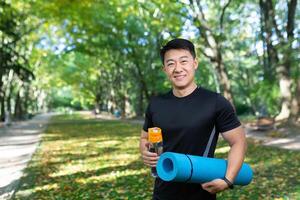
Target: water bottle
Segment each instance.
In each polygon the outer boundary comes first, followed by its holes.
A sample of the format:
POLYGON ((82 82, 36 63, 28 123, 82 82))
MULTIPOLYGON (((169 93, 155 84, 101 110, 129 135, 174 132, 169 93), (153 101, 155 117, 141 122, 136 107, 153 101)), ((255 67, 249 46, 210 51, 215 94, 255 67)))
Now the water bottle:
MULTIPOLYGON (((154 128, 148 128, 148 140, 150 143, 149 147, 149 151, 152 152, 157 153, 159 155, 163 153, 163 146, 162 133, 161 129, 157 127, 152 127, 154 128)), ((151 174, 153 177, 157 177, 158 176, 157 174, 156 167, 151 167, 151 174)))

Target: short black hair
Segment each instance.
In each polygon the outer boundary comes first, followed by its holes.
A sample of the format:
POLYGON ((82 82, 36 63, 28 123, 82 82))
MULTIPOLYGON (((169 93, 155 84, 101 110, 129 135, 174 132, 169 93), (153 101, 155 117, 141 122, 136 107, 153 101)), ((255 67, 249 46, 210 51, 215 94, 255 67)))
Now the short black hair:
POLYGON ((184 49, 189 51, 195 60, 196 56, 195 49, 193 43, 188 40, 180 38, 175 38, 170 41, 164 46, 160 49, 160 55, 162 63, 164 64, 164 57, 166 52, 172 49, 184 49))

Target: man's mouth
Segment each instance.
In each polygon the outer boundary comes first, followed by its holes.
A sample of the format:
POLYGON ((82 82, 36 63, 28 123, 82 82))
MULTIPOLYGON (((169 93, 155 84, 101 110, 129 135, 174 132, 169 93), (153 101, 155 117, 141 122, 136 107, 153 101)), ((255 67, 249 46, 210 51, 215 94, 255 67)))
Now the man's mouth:
POLYGON ((174 75, 176 76, 172 76, 177 80, 181 80, 185 77, 187 76, 185 75, 174 75))

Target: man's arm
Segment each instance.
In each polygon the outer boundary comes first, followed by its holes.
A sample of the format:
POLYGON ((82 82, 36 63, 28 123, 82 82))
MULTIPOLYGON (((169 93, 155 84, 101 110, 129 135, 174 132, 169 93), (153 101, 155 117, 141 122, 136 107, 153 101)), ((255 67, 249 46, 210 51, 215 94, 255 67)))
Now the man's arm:
POLYGON ((230 149, 228 156, 228 165, 226 173, 226 178, 230 180, 233 184, 235 178, 237 175, 243 163, 245 154, 246 152, 247 145, 246 141, 245 132, 241 125, 238 127, 230 131, 222 133, 223 138, 228 142, 231 148, 230 149))
MULTIPOLYGON (((225 175, 228 180, 233 183, 235 178, 237 175, 243 163, 246 150, 247 147, 245 134, 244 129, 240 126, 236 128, 226 132, 222 133, 223 138, 228 142, 230 146, 230 150, 228 156, 228 163, 227 168, 226 175, 225 175)), ((223 180, 221 179, 217 179, 210 182, 202 184, 203 189, 204 189, 211 193, 216 193, 224 190, 228 188, 228 184, 223 180)))
POLYGON ((140 144, 140 153, 141 153, 144 164, 151 167, 155 167, 157 162, 159 158, 159 156, 155 153, 149 152, 149 150, 148 133, 143 130, 141 131, 140 144))

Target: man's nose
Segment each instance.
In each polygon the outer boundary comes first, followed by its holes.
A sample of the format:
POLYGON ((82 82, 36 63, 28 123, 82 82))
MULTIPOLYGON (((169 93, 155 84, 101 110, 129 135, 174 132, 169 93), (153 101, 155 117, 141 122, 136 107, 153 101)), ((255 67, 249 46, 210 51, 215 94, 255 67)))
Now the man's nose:
POLYGON ((182 71, 182 67, 180 63, 181 62, 176 62, 175 65, 173 73, 174 72, 178 72, 182 71))

